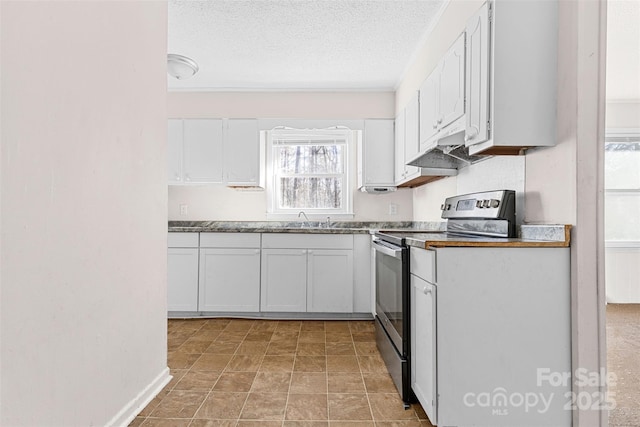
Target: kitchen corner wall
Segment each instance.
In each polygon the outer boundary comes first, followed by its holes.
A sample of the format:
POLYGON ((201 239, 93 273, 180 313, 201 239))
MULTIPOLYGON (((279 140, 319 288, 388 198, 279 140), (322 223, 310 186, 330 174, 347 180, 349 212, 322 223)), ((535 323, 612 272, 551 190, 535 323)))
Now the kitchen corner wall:
POLYGON ((27 1, 0 1, 1 117, 0 230, 1 234, 0 363, 0 426, 88 426, 125 425, 169 379, 166 343, 166 75, 167 5, 165 1, 27 1))
MULTIPOLYGON (((351 120, 371 118, 394 118, 395 96, 393 92, 221 92, 168 92, 168 112, 170 118, 270 118, 293 119, 330 119, 351 120)), ((227 220, 266 221, 267 200, 265 192, 228 189, 223 185, 212 184, 196 186, 169 186, 168 220, 227 220), (188 205, 188 215, 180 215, 180 205, 188 205)), ((411 190, 403 189, 393 193, 379 195, 361 193, 355 190, 356 157, 352 155, 352 170, 354 221, 397 221, 412 220, 413 203, 411 190), (397 214, 389 215, 389 204, 397 204, 397 214)))

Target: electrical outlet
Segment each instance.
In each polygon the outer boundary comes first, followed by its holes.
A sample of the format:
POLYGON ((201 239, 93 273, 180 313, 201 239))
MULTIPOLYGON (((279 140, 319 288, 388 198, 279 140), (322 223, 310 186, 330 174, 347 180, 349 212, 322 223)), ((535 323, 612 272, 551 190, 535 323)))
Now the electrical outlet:
POLYGON ((389 215, 397 215, 397 204, 391 203, 389 206, 388 211, 389 215))
POLYGON ((182 216, 186 216, 188 213, 188 205, 184 204, 181 204, 180 207, 180 215, 182 216))

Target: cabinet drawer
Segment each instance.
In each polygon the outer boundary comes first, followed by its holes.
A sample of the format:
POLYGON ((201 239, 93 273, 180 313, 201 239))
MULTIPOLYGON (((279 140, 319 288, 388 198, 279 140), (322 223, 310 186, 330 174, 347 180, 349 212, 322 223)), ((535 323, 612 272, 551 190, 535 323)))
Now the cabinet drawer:
POLYGON ((173 248, 197 248, 199 244, 199 233, 187 232, 168 232, 168 247, 173 248))
POLYGON ((269 248, 296 249, 298 248, 305 249, 353 249, 353 235, 349 234, 306 234, 284 233, 269 233, 263 235, 262 242, 262 248, 269 248))
POLYGON ((200 247, 221 248, 260 248, 260 233, 218 233, 206 232, 204 233, 200 233, 200 247))
POLYGON ((424 280, 434 284, 436 283, 436 252, 431 250, 427 250, 414 247, 410 247, 410 273, 417 276, 424 280))

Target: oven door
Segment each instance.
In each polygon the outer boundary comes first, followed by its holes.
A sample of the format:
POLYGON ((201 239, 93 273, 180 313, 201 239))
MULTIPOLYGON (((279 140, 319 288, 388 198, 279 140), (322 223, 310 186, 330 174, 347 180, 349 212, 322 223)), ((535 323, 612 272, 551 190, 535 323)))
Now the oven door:
POLYGON ((377 315, 382 325, 396 348, 400 356, 404 357, 408 356, 408 323, 409 319, 408 282, 408 262, 407 249, 384 241, 374 240, 372 245, 375 250, 376 304, 377 315))

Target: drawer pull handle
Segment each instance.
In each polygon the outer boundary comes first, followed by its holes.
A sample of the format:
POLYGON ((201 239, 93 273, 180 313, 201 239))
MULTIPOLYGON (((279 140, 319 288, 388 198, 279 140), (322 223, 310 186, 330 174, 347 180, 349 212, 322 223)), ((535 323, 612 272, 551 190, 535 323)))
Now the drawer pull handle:
POLYGON ((433 291, 430 288, 426 287, 424 287, 423 292, 426 295, 430 294, 433 291))

